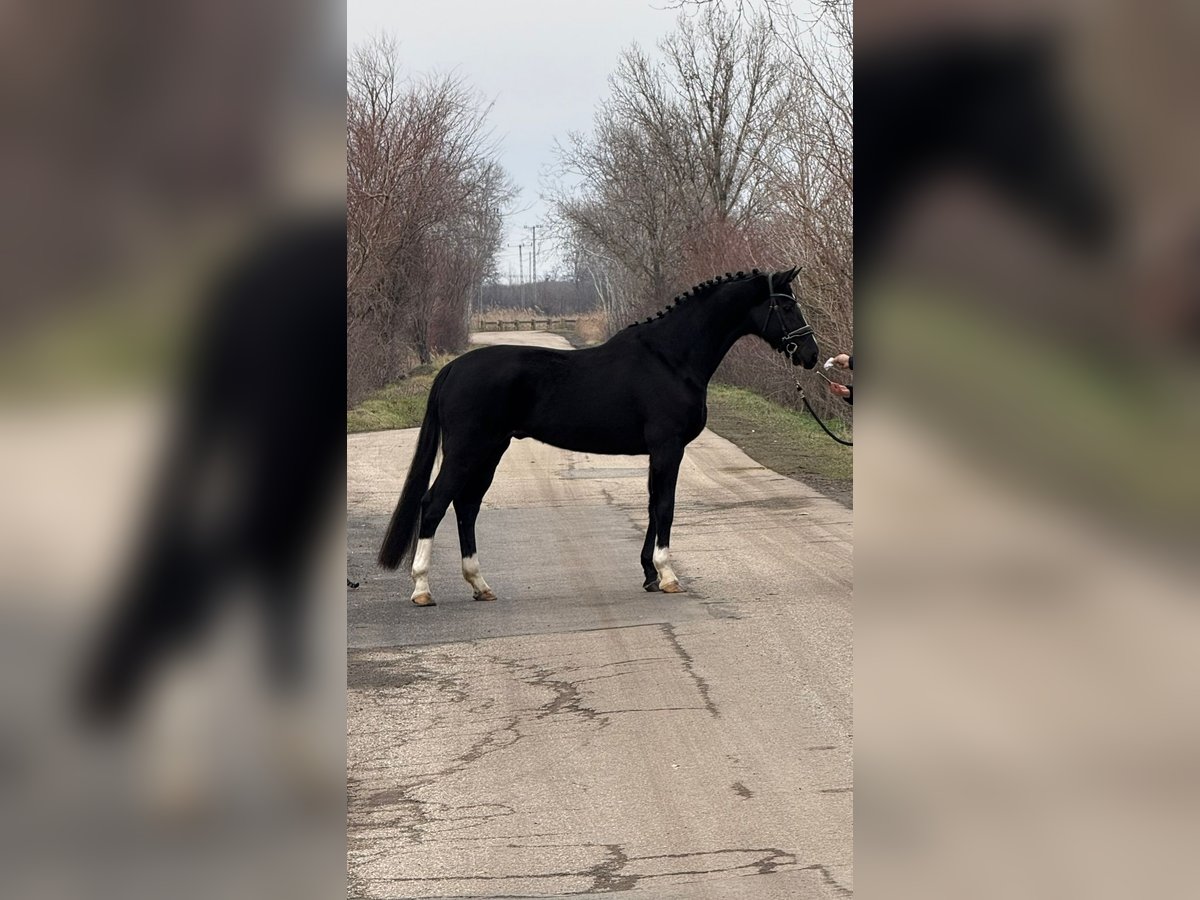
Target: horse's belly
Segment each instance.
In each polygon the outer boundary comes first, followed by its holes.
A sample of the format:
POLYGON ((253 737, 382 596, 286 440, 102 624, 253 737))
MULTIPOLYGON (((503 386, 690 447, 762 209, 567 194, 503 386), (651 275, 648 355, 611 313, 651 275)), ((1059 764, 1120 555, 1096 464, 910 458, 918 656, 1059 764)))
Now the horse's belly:
POLYGON ((608 454, 642 454, 647 453, 643 422, 626 410, 609 410, 593 405, 559 405, 554 409, 542 408, 526 422, 522 423, 520 430, 545 443, 568 450, 608 454))
POLYGON ((624 455, 634 455, 647 453, 644 436, 638 431, 627 429, 608 429, 583 426, 572 428, 567 425, 555 423, 539 428, 531 428, 527 430, 529 436, 553 446, 572 451, 624 455))

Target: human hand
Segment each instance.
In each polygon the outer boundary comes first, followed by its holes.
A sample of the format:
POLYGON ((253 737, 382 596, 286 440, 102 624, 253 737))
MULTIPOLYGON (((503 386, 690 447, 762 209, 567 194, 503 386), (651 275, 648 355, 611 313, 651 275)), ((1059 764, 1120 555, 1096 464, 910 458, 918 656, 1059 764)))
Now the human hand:
POLYGON ((837 366, 843 368, 849 368, 850 364, 850 358, 848 354, 843 353, 833 357, 833 363, 837 366))
POLYGON ((851 391, 848 386, 837 383, 830 383, 829 387, 832 393, 843 398, 850 396, 851 391))

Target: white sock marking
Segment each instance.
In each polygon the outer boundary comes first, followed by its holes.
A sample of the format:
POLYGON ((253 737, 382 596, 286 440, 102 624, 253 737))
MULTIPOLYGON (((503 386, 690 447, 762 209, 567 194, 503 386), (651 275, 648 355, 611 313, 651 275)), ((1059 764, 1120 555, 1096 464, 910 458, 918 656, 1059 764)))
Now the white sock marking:
POLYGON ((480 573, 480 568, 477 554, 462 559, 462 570, 464 579, 470 584, 476 593, 481 593, 491 590, 480 573))
POLYGON ((670 554, 669 547, 664 547, 656 546, 652 559, 659 576, 659 584, 661 585, 679 581, 673 570, 670 563, 670 554))
POLYGON ((427 577, 431 562, 433 539, 419 539, 415 553, 411 572, 415 587, 413 597, 423 593, 430 593, 427 577))

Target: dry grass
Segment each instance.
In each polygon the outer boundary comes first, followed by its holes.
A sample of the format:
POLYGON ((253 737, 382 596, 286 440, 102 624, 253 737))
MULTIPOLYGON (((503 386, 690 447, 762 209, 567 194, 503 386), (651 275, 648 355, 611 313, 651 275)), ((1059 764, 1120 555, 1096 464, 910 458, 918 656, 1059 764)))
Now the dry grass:
POLYGON ((579 316, 577 320, 575 330, 582 344, 586 346, 601 343, 606 340, 608 335, 605 317, 602 311, 596 311, 579 316))

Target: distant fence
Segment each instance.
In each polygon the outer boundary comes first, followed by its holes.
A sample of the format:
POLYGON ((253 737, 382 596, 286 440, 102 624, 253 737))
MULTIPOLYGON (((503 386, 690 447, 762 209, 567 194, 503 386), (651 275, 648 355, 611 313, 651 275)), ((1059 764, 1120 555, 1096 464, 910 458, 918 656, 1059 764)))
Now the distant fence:
POLYGON ((477 323, 477 331, 542 330, 547 330, 553 327, 568 329, 576 327, 577 319, 573 318, 534 318, 515 320, 488 320, 480 318, 477 323))

